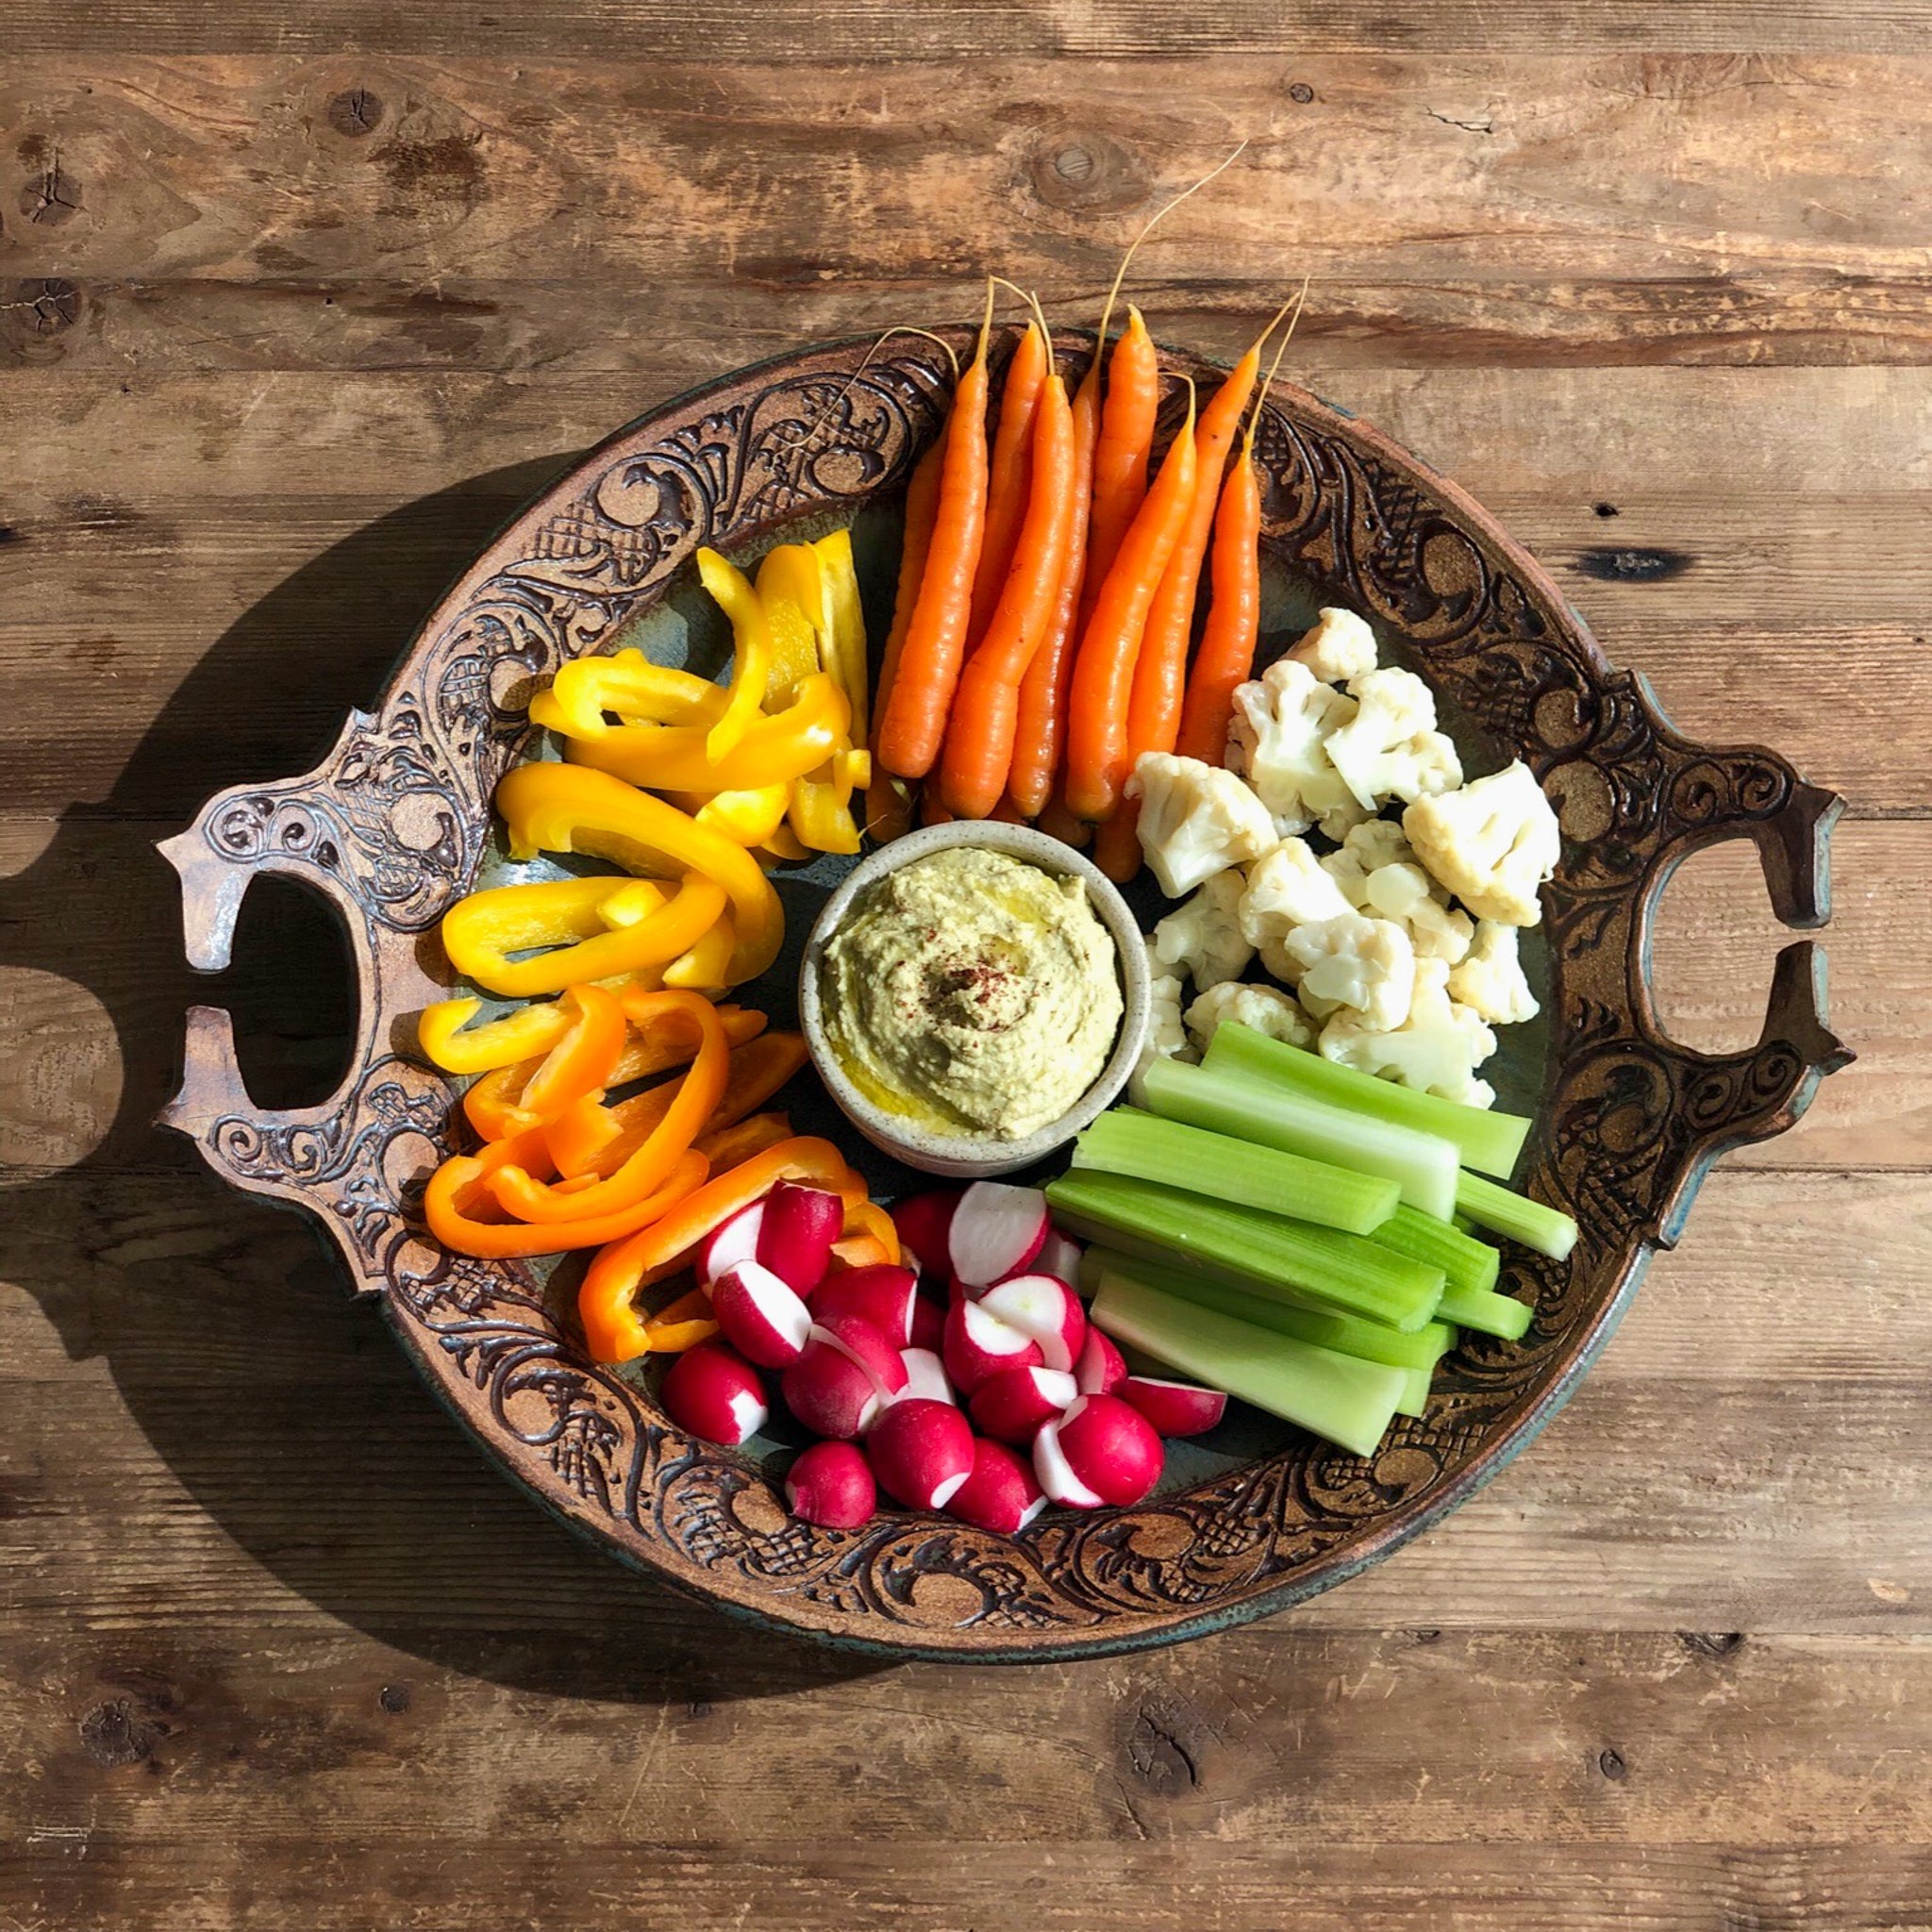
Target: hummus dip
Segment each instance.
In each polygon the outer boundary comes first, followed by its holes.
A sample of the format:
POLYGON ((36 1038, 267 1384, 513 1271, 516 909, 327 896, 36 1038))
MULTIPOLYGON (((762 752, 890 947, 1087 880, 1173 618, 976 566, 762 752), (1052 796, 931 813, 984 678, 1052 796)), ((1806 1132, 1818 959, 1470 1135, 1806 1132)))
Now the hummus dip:
POLYGON ((1084 885, 1001 853, 965 847, 944 850, 903 866, 865 891, 827 946, 823 985, 828 1037, 841 1067, 873 1104, 941 1131, 1020 1140, 1068 1111, 1104 1071, 1124 1016, 1114 941, 1088 902, 1084 885))

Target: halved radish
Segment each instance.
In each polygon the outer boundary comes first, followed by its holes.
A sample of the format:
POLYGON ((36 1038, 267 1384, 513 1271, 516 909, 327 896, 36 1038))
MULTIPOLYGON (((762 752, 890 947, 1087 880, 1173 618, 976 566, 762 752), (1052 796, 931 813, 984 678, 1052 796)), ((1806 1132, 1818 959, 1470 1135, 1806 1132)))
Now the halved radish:
POLYGON ((1058 1448, 1076 1482, 1107 1503, 1123 1506, 1139 1502, 1150 1491, 1161 1471, 1165 1457, 1160 1440, 1146 1419, 1122 1399, 1107 1395, 1079 1396, 1057 1422, 1043 1426, 1055 1430, 1058 1448))
POLYGON ((901 1351, 901 1359, 907 1371, 907 1381, 903 1390, 893 1400, 928 1399, 955 1403, 955 1397, 940 1357, 935 1352, 920 1347, 909 1347, 901 1351))
POLYGON ((765 1198, 761 1227, 758 1236, 756 1258, 788 1284, 799 1296, 809 1297, 825 1276, 830 1261, 833 1243, 840 1239, 844 1216, 843 1203, 836 1193, 780 1180, 765 1198))
POLYGON ((1000 1281, 1030 1266, 1051 1230, 1045 1195, 1038 1189, 984 1181, 972 1184, 960 1198, 947 1231, 947 1251, 951 1274, 970 1288, 1000 1281))
POLYGON ((922 1293, 916 1297, 912 1312, 910 1339, 913 1346, 938 1353, 942 1347, 945 1314, 944 1306, 922 1293))
POLYGON ((1163 1437, 1184 1437, 1203 1433, 1216 1426, 1224 1417, 1228 1398, 1224 1392, 1195 1385, 1160 1378, 1135 1375, 1124 1378, 1113 1392, 1134 1408, 1163 1437))
POLYGON ((1059 1440, 1060 1420, 1057 1418, 1041 1424, 1033 1442, 1032 1458, 1035 1474, 1044 1494, 1057 1505, 1086 1509, 1100 1507, 1104 1499, 1080 1480, 1064 1454, 1059 1440))
POLYGON ((983 1383, 971 1398, 970 1410, 974 1423, 983 1433, 1006 1443, 1024 1445, 1030 1443, 1040 1424, 1066 1408, 1079 1393, 1074 1375, 1042 1367, 1003 1370, 983 1383))
POLYGON ((1081 1394, 1107 1394, 1116 1392, 1120 1384, 1127 1378, 1127 1367, 1118 1348, 1099 1328, 1091 1324, 1074 1372, 1081 1394))
POLYGON ((794 1461, 785 1479, 786 1499, 792 1513, 806 1523, 831 1528, 847 1529, 861 1526, 876 1510, 876 1485, 870 1466, 861 1451, 848 1441, 825 1441, 809 1445, 794 1461))
POLYGON ((959 1301, 947 1312, 941 1354, 949 1379, 963 1395, 970 1397, 984 1383, 1000 1371, 1041 1365, 1043 1357, 1038 1343, 971 1301, 959 1301))
POLYGON ((1039 1343, 1045 1367, 1062 1371, 1072 1370, 1083 1347, 1088 1324, 1084 1306, 1073 1290, 1054 1276, 1028 1273, 1005 1279, 980 1296, 975 1307, 984 1314, 990 1314, 1039 1343))
POLYGON ((668 1373, 661 1391, 664 1408, 673 1423, 691 1436, 727 1446, 739 1446, 761 1427, 770 1413, 763 1384, 756 1369, 728 1345, 715 1341, 699 1344, 679 1356, 668 1373))
POLYGON ((1039 1253, 1031 1261, 1029 1272, 1050 1274, 1072 1286, 1077 1285, 1083 1251, 1079 1245, 1057 1228, 1051 1228, 1039 1253))
POLYGON ((918 1299, 915 1277, 909 1269, 887 1263, 845 1270, 824 1280, 812 1297, 811 1315, 820 1322, 834 1314, 851 1314, 873 1324, 900 1349, 913 1342, 914 1305, 918 1299))
POLYGON ((1008 1445, 982 1438, 974 1442, 974 1465, 965 1482, 954 1492, 947 1507, 950 1513, 969 1524, 998 1534, 1013 1535, 1032 1521, 1045 1506, 1047 1500, 1027 1462, 1008 1445))
POLYGON ((699 1281, 707 1287, 742 1261, 757 1260, 765 1206, 761 1198, 729 1217, 698 1245, 695 1271, 699 1281))
POLYGON ((959 1190, 944 1189, 919 1193, 895 1202, 890 1209, 907 1262, 923 1274, 942 1280, 948 1269, 947 1237, 951 1222, 961 1196, 959 1190))
POLYGON ((848 1315, 835 1315, 824 1324, 814 1323, 801 1357, 783 1371, 780 1392, 797 1421, 815 1435, 845 1441, 859 1435, 874 1422, 884 1401, 906 1387, 907 1369, 898 1353, 872 1325, 848 1315))
POLYGON ((742 1261, 730 1268, 711 1284, 712 1312, 724 1338, 751 1361, 764 1367, 782 1368, 796 1359, 803 1350, 814 1320, 804 1300, 774 1272, 755 1261, 742 1261))
POLYGON ((868 1437, 866 1454, 879 1485, 896 1500, 913 1508, 941 1509, 969 1476, 974 1461, 974 1433, 964 1416, 951 1404, 930 1400, 912 1400, 894 1403, 878 1420, 868 1437))

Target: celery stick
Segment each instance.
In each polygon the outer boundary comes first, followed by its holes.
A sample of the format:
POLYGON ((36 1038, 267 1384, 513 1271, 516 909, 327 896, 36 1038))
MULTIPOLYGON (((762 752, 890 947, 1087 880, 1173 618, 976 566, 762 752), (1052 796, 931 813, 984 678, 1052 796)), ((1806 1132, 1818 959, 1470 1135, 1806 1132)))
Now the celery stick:
POLYGON ((1370 1237, 1377 1243, 1444 1271, 1446 1286, 1485 1291, 1494 1287, 1501 1260, 1494 1246, 1404 1206, 1370 1237))
POLYGON ((1454 1208, 1458 1153, 1455 1144, 1439 1137, 1372 1120, 1364 1115, 1307 1098, 1286 1085, 1244 1073, 1158 1058, 1142 1075, 1143 1091, 1151 1110, 1162 1117, 1363 1173, 1393 1178, 1399 1183, 1404 1202, 1444 1220, 1454 1208))
POLYGON ((1396 1405, 1396 1413, 1405 1417, 1419 1418, 1424 1415, 1433 1376, 1433 1370, 1418 1368, 1405 1371, 1405 1391, 1396 1405))
POLYGON ((1288 1288, 1322 1306, 1377 1320, 1410 1333, 1430 1320, 1445 1279, 1441 1270, 1391 1252, 1361 1237, 1310 1225, 1145 1181, 1077 1169, 1048 1184, 1047 1200, 1057 1218, 1070 1232, 1132 1252, 1142 1242, 1154 1244, 1158 1259, 1178 1255, 1208 1263, 1228 1285, 1265 1294, 1288 1288))
POLYGON ((1446 1287, 1438 1309, 1439 1320, 1509 1341, 1519 1340, 1528 1330, 1534 1311, 1528 1305, 1499 1291, 1464 1287, 1446 1287))
POLYGON ((1526 1118, 1462 1105, 1370 1075, 1235 1023, 1216 1028, 1205 1060, 1211 1069, 1240 1070, 1287 1085, 1315 1100, 1449 1140, 1459 1148, 1460 1163, 1505 1178, 1512 1172, 1531 1123, 1526 1118))
POLYGON ((1478 1224, 1558 1261, 1568 1258, 1578 1236, 1576 1224, 1570 1215, 1466 1171, 1457 1176, 1455 1206, 1478 1224))
POLYGON ((1163 1292, 1311 1345, 1393 1367, 1430 1369, 1455 1343, 1455 1330, 1437 1320, 1409 1334, 1382 1324, 1250 1293, 1225 1285, 1190 1267, 1173 1265, 1096 1246, 1086 1249, 1081 1264, 1081 1286, 1091 1296, 1108 1273, 1121 1274, 1163 1292))
POLYGON ((1360 1360, 1292 1340, 1170 1296, 1123 1275, 1107 1275, 1092 1307, 1093 1322, 1117 1342, 1145 1351, 1186 1374, 1223 1390, 1365 1457, 1373 1456, 1407 1389, 1408 1372, 1360 1360))
POLYGON ((1362 1236, 1379 1227, 1397 1207, 1399 1189, 1394 1180, 1362 1174, 1131 1109, 1119 1109, 1100 1115, 1078 1139, 1073 1156, 1073 1166, 1167 1184, 1208 1196, 1362 1236))

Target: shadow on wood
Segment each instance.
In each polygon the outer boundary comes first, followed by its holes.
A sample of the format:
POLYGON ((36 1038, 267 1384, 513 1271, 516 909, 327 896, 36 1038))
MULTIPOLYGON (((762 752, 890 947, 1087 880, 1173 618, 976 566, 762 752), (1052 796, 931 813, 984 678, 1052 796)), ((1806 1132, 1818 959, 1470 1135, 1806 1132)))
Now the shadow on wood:
MULTIPOLYGON (((309 1225, 231 1194, 152 1119, 178 1078, 183 1008, 198 1001, 230 1008, 251 1092, 267 1105, 300 1105, 325 1097, 344 1070, 354 1016, 345 949, 325 907, 291 883, 246 901, 229 972, 203 979, 183 963, 177 880, 151 847, 222 786, 306 768, 333 741, 344 709, 375 699, 393 659, 488 537, 571 458, 559 457, 490 473, 386 515, 306 564, 240 618, 208 652, 157 719, 105 801, 70 808, 49 846, 8 887, 0 964, 59 976, 105 1005, 120 1041, 121 1097, 99 1141, 70 1166, 18 1170, 0 1216, 0 1274, 35 1292, 75 1359, 105 1356, 124 1400, 171 1471, 219 1527, 294 1591, 379 1640, 455 1669, 552 1694, 680 1704, 786 1692, 878 1669, 734 1625, 599 1557, 511 1492, 462 1440, 393 1347, 374 1309, 350 1303, 338 1262, 309 1225)), ((167 1505, 129 1496, 126 1543, 133 1557, 167 1505)))

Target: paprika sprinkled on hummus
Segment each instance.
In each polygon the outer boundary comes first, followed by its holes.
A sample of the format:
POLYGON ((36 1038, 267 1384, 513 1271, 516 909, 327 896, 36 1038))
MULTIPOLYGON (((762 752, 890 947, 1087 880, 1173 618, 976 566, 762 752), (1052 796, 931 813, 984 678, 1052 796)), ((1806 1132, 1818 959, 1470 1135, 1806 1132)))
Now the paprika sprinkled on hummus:
POLYGON ((1114 941, 1088 902, 1084 886, 1004 854, 967 847, 944 850, 902 867, 864 893, 827 947, 824 991, 829 1041, 849 1078, 874 1105, 946 1131, 1020 1140, 1068 1111, 1104 1070, 1124 1016, 1114 941))

